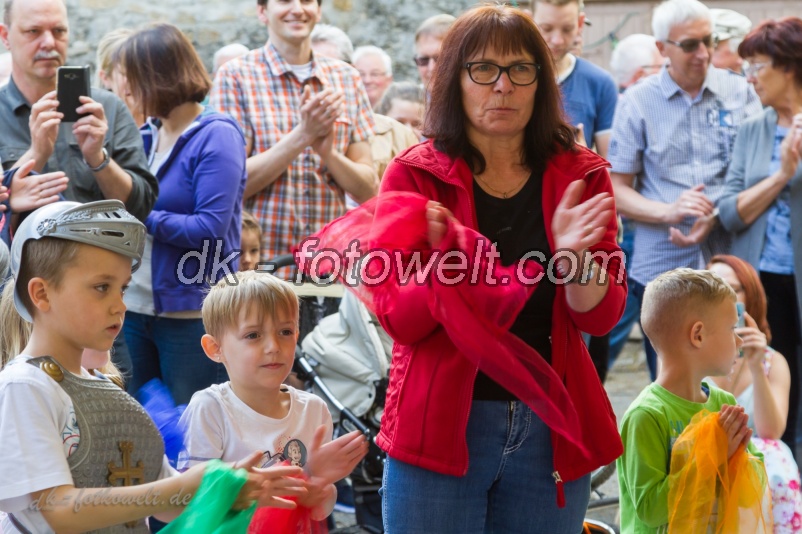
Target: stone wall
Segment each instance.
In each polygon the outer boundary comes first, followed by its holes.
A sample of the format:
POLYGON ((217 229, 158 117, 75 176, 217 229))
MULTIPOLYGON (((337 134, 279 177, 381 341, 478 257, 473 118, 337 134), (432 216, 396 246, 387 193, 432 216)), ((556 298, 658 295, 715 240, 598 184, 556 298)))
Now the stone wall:
MULTIPOLYGON (((176 24, 189 35, 210 69, 214 51, 224 44, 240 42, 252 48, 263 45, 267 37, 267 30, 256 18, 256 0, 67 0, 72 32, 69 64, 94 64, 94 49, 101 36, 115 27, 134 27, 151 21, 167 21, 176 24)), ((323 0, 323 21, 344 29, 351 37, 355 45, 372 44, 382 47, 394 58, 395 79, 418 79, 412 59, 414 30, 427 17, 440 13, 458 14, 466 8, 476 4, 478 0, 323 0)), ((650 33, 649 24, 651 11, 657 1, 586 1, 586 12, 594 24, 586 29, 584 56, 606 69, 612 47, 609 33, 615 29, 618 39, 635 32, 650 33)), ((741 11, 756 21, 769 17, 798 14, 798 0, 707 0, 709 7, 726 7, 741 11)), ((525 5, 530 2, 522 0, 518 4, 525 5)))
MULTIPOLYGON (((105 33, 117 27, 136 27, 149 22, 164 21, 174 23, 187 33, 211 70, 213 53, 222 45, 238 41, 251 48, 263 45, 267 38, 267 30, 256 18, 256 0, 94 0, 67 0, 71 31, 71 41, 68 64, 90 64, 94 67, 95 45, 105 33)), ((414 30, 425 18, 440 13, 459 13, 467 7, 475 4, 477 0, 323 0, 323 21, 338 26, 349 34, 355 45, 373 44, 386 49, 394 59, 396 79, 418 79, 412 59, 414 30)))

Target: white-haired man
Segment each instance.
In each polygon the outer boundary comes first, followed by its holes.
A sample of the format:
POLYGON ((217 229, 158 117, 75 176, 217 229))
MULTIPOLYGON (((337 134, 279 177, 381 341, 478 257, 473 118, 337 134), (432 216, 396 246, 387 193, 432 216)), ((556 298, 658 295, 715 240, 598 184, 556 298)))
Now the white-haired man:
POLYGON ((713 19, 713 29, 719 39, 712 56, 712 62, 715 67, 726 69, 741 73, 743 69, 743 60, 738 54, 738 47, 746 35, 751 31, 752 23, 749 18, 735 11, 728 9, 710 9, 713 19))
POLYGON ((222 47, 216 51, 213 57, 213 75, 215 75, 222 65, 233 59, 240 57, 248 53, 249 49, 244 45, 240 43, 232 43, 222 47))
POLYGON ((663 58, 656 45, 656 41, 653 36, 644 34, 632 34, 620 40, 612 52, 610 66, 619 91, 623 91, 644 77, 659 72, 664 62, 663 58))
POLYGON ((353 65, 359 72, 366 89, 372 108, 376 108, 388 86, 393 82, 392 61, 390 57, 385 51, 378 47, 369 45, 358 47, 353 54, 353 65))
POLYGON ((311 34, 311 44, 314 52, 325 57, 334 58, 347 63, 351 64, 353 59, 354 49, 352 42, 346 33, 341 29, 333 25, 325 24, 316 24, 311 34))
MULTIPOLYGON (((663 272, 678 267, 701 268, 712 254, 726 252, 729 247, 729 236, 717 223, 715 204, 722 192, 737 129, 747 117, 761 110, 759 99, 744 77, 710 65, 715 40, 709 8, 696 0, 667 0, 655 9, 652 22, 654 36, 661 54, 668 62, 659 73, 629 88, 619 102, 614 119, 608 158, 612 166, 611 176, 618 210, 635 223, 633 255, 628 259, 629 289, 640 301, 646 284, 663 272)), ((655 376, 655 352, 647 342, 647 358, 651 374, 655 376)))

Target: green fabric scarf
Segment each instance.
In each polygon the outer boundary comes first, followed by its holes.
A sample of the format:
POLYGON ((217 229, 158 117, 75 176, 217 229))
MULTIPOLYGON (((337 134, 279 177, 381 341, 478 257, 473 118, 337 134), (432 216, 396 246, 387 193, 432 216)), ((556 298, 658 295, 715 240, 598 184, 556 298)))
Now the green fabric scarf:
POLYGON ((236 511, 230 509, 247 480, 247 471, 243 469, 234 469, 219 460, 212 460, 207 465, 199 488, 183 513, 160 532, 166 534, 200 533, 219 534, 227 534, 246 533, 256 509, 256 503, 246 510, 236 511))

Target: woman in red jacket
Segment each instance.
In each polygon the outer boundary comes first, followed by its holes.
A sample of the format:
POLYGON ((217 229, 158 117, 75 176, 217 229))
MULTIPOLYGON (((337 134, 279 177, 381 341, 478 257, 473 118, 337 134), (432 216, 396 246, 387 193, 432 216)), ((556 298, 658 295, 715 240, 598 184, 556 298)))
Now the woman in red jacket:
MULTIPOLYGON (((626 293, 620 248, 615 243, 616 225, 607 161, 574 143, 572 128, 564 122, 550 52, 530 17, 508 6, 487 6, 469 10, 454 23, 444 41, 435 72, 424 133, 430 140, 399 155, 385 173, 375 215, 380 219, 383 198, 392 199, 390 192, 411 191, 431 199, 427 207, 430 246, 439 248, 451 223, 474 229, 497 244, 502 265, 514 264, 530 251, 541 252, 546 273, 509 329, 551 365, 556 386, 571 399, 563 409, 578 421, 576 435, 555 432, 506 386, 491 379, 456 346, 446 329, 463 319, 447 311, 441 323, 430 310, 432 283, 403 285, 393 308, 378 318, 395 341, 389 390, 378 443, 388 454, 383 489, 385 527, 388 533, 580 532, 589 496, 589 471, 614 460, 622 451, 614 415, 581 338, 580 331, 602 336, 615 325, 623 310, 626 293)), ((503 301, 473 312, 479 316, 503 301)))

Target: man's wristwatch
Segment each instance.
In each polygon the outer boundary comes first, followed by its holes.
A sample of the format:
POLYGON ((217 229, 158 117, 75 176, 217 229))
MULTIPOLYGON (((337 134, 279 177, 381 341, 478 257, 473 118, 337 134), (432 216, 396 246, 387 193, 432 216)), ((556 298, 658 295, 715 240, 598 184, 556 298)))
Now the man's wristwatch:
POLYGON ((107 150, 104 146, 102 149, 103 159, 101 163, 97 167, 93 167, 88 164, 84 157, 83 161, 89 168, 93 172, 98 172, 102 170, 108 166, 111 160, 107 150))

